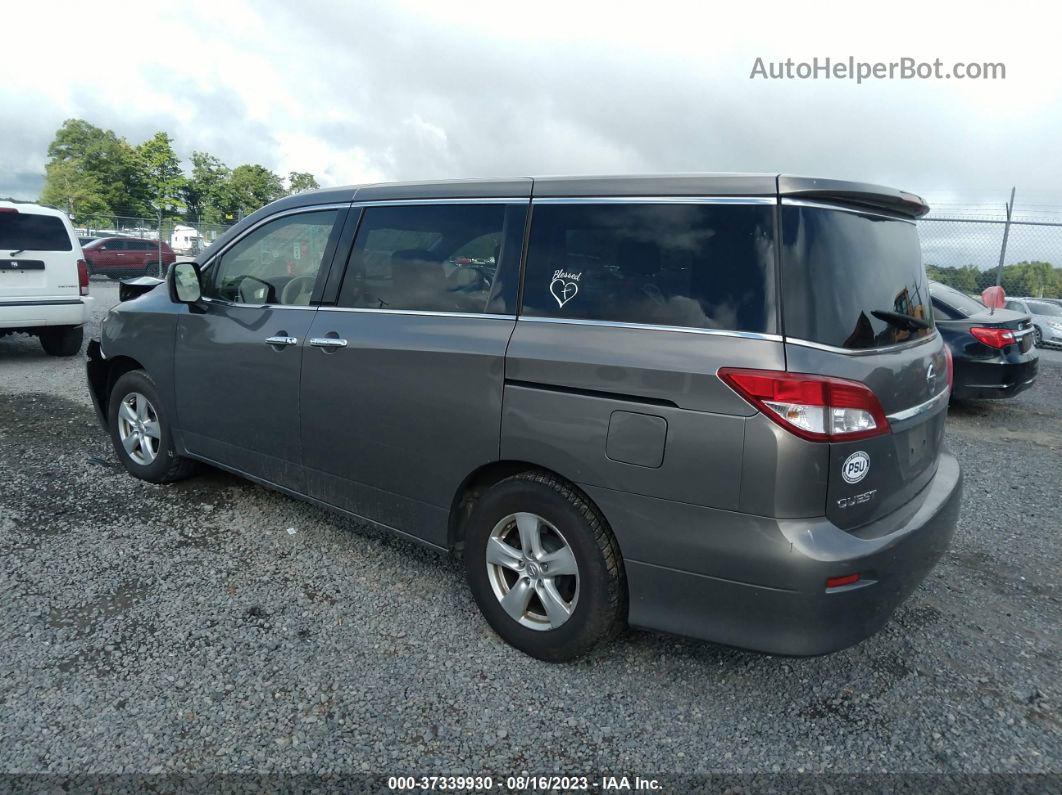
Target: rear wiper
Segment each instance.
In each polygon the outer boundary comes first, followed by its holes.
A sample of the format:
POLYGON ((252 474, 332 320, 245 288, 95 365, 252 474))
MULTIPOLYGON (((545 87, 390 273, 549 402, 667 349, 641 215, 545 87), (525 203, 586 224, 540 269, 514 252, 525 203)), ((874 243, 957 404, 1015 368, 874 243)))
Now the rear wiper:
POLYGON ((10 252, 9 257, 13 257, 26 250, 24 248, 20 248, 20 249, 13 251, 10 252))
POLYGON ((918 330, 931 328, 931 324, 924 320, 908 315, 896 312, 880 310, 872 310, 871 314, 875 317, 901 329, 906 330, 918 330))

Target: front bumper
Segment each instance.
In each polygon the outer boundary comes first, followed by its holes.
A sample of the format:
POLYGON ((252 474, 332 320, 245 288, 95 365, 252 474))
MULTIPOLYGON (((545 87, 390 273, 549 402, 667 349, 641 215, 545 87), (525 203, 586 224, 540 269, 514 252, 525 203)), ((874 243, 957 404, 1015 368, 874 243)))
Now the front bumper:
POLYGON ((819 655, 846 648, 877 632, 938 561, 955 531, 963 483, 957 459, 944 451, 932 481, 903 509, 854 531, 843 531, 824 518, 781 520, 717 510, 591 487, 585 488, 609 520, 623 550, 629 593, 629 622, 632 626, 678 634, 768 653, 799 656, 819 655), (862 578, 857 584, 826 590, 826 579, 858 572, 862 578))
POLYGON ((108 368, 102 353, 101 345, 99 339, 91 339, 87 347, 86 357, 86 370, 88 387, 98 419, 103 428, 107 430, 106 403, 108 368))
POLYGON ((1038 371, 1038 355, 1033 351, 1014 360, 1002 359, 983 361, 955 358, 954 363, 954 380, 952 397, 956 399, 994 399, 1011 397, 1020 393, 1031 387, 1035 381, 1038 371))
POLYGON ((1048 325, 1040 326, 1042 338, 1041 339, 1041 345, 1049 347, 1062 347, 1062 330, 1058 330, 1048 325))

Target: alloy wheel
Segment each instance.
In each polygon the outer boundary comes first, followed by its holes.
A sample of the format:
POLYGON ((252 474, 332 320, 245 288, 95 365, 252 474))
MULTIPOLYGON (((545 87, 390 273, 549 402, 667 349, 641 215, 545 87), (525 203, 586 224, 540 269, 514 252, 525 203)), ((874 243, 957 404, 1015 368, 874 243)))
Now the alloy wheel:
POLYGON ((543 631, 555 629, 566 623, 575 610, 579 593, 579 569, 573 550, 559 529, 536 513, 522 512, 508 515, 499 521, 490 534, 486 555, 488 577, 494 594, 507 614, 524 627, 543 631))
POLYGON ((127 395, 122 399, 118 412, 118 431, 120 440, 126 452, 135 463, 142 465, 151 465, 158 455, 160 444, 160 425, 156 410, 143 394, 136 392, 127 395))

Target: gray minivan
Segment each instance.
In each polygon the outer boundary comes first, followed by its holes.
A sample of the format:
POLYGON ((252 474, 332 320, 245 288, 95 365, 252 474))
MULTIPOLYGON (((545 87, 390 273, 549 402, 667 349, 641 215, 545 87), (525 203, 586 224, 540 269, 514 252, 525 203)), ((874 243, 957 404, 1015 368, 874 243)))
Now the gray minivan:
POLYGON ((782 655, 813 655, 844 649, 877 631, 941 556, 955 528, 961 493, 960 467, 942 445, 951 374, 949 354, 936 329, 914 220, 928 209, 916 195, 862 184, 772 174, 510 179, 368 185, 303 193, 272 203, 234 227, 194 261, 172 265, 165 281, 123 285, 127 299, 110 311, 89 351, 88 378, 100 416, 127 471, 153 483, 183 478, 199 460, 462 556, 473 595, 488 622, 506 642, 542 660, 568 661, 629 624, 782 655))

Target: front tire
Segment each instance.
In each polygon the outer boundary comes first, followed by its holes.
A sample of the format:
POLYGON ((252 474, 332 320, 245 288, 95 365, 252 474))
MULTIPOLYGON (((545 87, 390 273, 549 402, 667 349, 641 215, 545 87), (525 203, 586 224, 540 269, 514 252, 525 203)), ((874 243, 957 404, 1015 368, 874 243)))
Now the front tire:
POLYGON ((42 348, 48 355, 60 357, 68 357, 77 354, 82 348, 84 332, 82 326, 57 326, 39 330, 38 335, 42 348))
POLYGON ((135 477, 154 483, 167 483, 188 477, 194 471, 194 462, 177 454, 172 438, 170 421, 158 391, 151 378, 142 369, 124 373, 115 383, 110 395, 108 410, 108 427, 116 455, 128 472, 135 477))
POLYGON ((1034 346, 1038 348, 1043 346, 1043 337, 1041 329, 1038 326, 1034 326, 1034 346))
POLYGON ((548 662, 571 661, 615 636, 624 626, 627 606, 626 585, 619 548, 603 517, 587 498, 567 483, 546 473, 525 472, 501 481, 485 493, 474 508, 465 537, 465 571, 474 597, 487 622, 507 643, 529 655, 548 662))
POLYGON ((142 275, 158 278, 161 278, 161 268, 159 262, 151 262, 146 265, 142 275))

